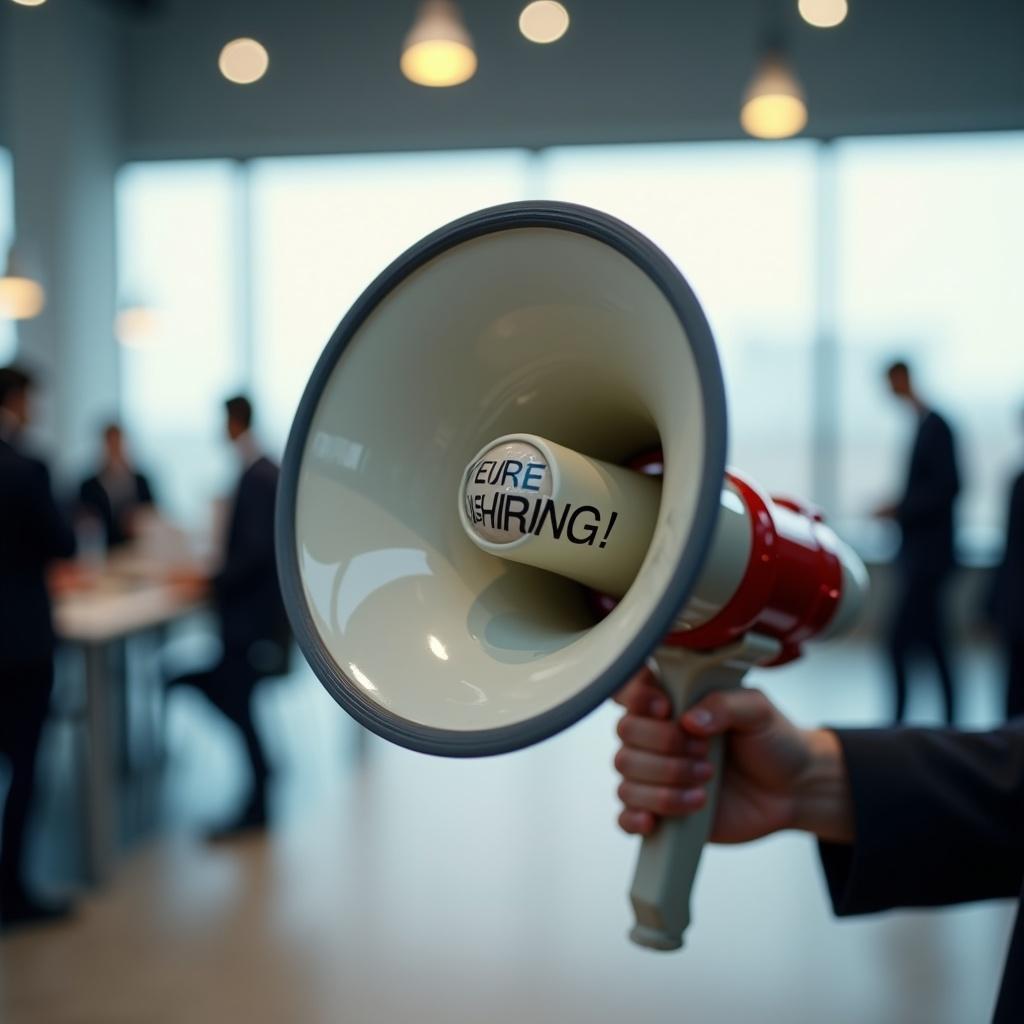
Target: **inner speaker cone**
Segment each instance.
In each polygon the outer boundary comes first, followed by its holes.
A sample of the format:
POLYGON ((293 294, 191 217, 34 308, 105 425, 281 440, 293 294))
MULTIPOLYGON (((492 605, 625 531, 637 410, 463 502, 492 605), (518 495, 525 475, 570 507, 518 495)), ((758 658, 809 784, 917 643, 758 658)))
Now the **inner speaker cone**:
POLYGON ((725 407, 720 371, 711 335, 699 306, 679 272, 650 242, 613 218, 569 204, 531 203, 488 209, 445 227, 406 253, 381 275, 351 309, 326 347, 301 401, 283 461, 278 514, 278 554, 282 587, 297 640, 317 675, 334 698, 367 727, 406 747, 449 755, 493 754, 535 742, 575 721, 618 688, 669 629, 700 568, 717 515, 725 458, 725 407), (638 451, 661 447, 666 466, 656 527, 636 581, 610 616, 597 623, 585 588, 565 578, 491 557, 467 538, 454 508, 462 473, 475 452, 497 436, 524 430, 608 462, 622 464, 638 451))

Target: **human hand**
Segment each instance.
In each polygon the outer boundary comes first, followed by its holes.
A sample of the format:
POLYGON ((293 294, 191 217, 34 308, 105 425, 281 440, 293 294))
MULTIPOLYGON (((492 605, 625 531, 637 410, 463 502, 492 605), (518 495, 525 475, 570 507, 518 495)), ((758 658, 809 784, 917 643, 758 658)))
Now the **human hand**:
POLYGON ((47 585, 52 597, 61 597, 88 589, 94 580, 95 573, 91 573, 73 559, 55 561, 48 566, 47 575, 47 585))
POLYGON ((652 834, 662 816, 684 816, 702 808, 707 800, 707 784, 714 772, 709 757, 711 737, 723 736, 725 745, 721 784, 710 839, 722 843, 745 842, 785 828, 801 828, 833 841, 849 841, 853 835, 853 821, 845 769, 837 737, 828 730, 802 730, 795 726, 759 690, 741 689, 710 693, 677 720, 672 718, 669 699, 647 668, 636 675, 614 699, 628 710, 617 727, 622 743, 614 762, 623 779, 618 791, 624 806, 618 823, 627 833, 652 834))

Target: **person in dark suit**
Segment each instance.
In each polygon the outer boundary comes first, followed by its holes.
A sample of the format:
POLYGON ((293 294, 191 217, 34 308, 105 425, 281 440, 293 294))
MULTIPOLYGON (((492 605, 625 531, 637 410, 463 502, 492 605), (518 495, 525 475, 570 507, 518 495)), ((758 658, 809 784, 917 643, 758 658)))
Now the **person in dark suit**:
POLYGON ((10 783, 4 807, 0 851, 0 926, 61 918, 69 911, 67 905, 48 905, 32 893, 25 879, 24 863, 26 828, 34 794, 37 752, 53 685, 54 634, 45 570, 53 559, 72 557, 75 546, 74 536, 54 503, 47 466, 24 451, 21 435, 29 420, 32 379, 14 367, 0 368, 0 750, 10 762, 10 783))
MULTIPOLYGON (((630 834, 651 835, 662 816, 686 816, 707 803, 706 784, 715 771, 708 757, 710 737, 723 735, 727 746, 710 841, 724 843, 746 842, 788 828, 815 834, 834 911, 839 917, 900 907, 928 907, 1001 897, 1021 899, 1024 873, 1024 720, 983 734, 946 728, 798 729, 757 690, 720 691, 704 698, 677 720, 672 720, 668 698, 645 669, 615 698, 627 708, 617 730, 622 742, 614 763, 622 776, 620 826, 630 834)), ((1024 917, 1018 912, 993 1020, 998 1024, 1024 1022, 1024 917)), ((971 1020, 983 1020, 980 1006, 971 1020)))
POLYGON ((878 515, 894 519, 900 528, 901 542, 896 564, 896 597, 888 630, 888 650, 895 689, 894 721, 902 722, 906 712, 908 659, 915 649, 928 655, 934 663, 942 690, 947 723, 955 721, 955 690, 946 638, 948 634, 944 608, 945 588, 955 567, 954 540, 954 506, 960 487, 953 432, 944 418, 925 404, 915 389, 907 362, 894 362, 886 371, 892 394, 912 407, 919 421, 908 468, 903 496, 896 504, 878 509, 878 515))
POLYGON ((1011 486, 1007 520, 1007 531, 1003 558, 997 570, 993 590, 993 605, 994 619, 1003 641, 1007 662, 1007 677, 1005 710, 1007 719, 1024 714, 1024 470, 1016 476, 1011 486))
POLYGON ((170 685, 190 685, 199 689, 240 730, 251 766, 252 791, 238 817, 211 834, 212 839, 228 838, 267 825, 268 763, 252 716, 252 697, 257 684, 263 677, 280 673, 286 664, 290 637, 277 577, 274 543, 274 522, 278 467, 260 452, 252 433, 253 406, 245 396, 235 396, 226 402, 227 432, 239 458, 241 472, 232 504, 223 566, 208 582, 219 621, 222 650, 220 659, 211 669, 178 677, 170 685))
POLYGON ((107 547, 112 548, 125 543, 133 538, 135 531, 135 519, 140 508, 154 506, 154 497, 147 477, 134 468, 127 455, 122 429, 117 423, 111 423, 103 428, 103 457, 98 471, 82 482, 79 492, 79 509, 98 519, 103 529, 107 547))

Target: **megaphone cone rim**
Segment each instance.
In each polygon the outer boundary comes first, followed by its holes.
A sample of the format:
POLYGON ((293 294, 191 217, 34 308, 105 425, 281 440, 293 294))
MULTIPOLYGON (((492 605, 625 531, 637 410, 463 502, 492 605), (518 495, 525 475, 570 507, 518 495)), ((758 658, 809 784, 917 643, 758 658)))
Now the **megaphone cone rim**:
POLYGON ((703 566, 717 519, 727 451, 727 419, 723 377, 711 330, 699 302, 681 272, 653 242, 619 219, 585 206, 555 201, 525 201, 487 208, 448 223, 407 250, 379 274, 348 311, 326 345, 302 394, 286 445, 278 487, 275 534, 278 572, 286 609, 296 640, 315 674, 334 699, 362 725, 386 739, 414 751, 450 757, 475 757, 501 754, 540 742, 572 725, 612 695, 641 666, 672 626, 703 566), (368 697, 338 666, 317 630, 302 587, 295 530, 297 498, 302 458, 318 402, 342 353, 377 306, 408 276, 446 251, 471 240, 500 231, 524 228, 550 228, 575 232, 604 243, 628 258, 655 284, 682 323, 693 354, 703 404, 705 452, 689 538, 670 581, 646 623, 600 676, 569 700, 534 717, 513 724, 476 731, 445 729, 409 721, 368 697))

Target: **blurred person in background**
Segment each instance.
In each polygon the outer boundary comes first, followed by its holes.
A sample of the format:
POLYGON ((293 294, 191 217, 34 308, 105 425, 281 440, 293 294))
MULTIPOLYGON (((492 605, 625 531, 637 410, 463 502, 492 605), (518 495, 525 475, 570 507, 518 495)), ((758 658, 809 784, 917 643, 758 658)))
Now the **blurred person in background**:
POLYGON ((1024 469, 1016 477, 1011 486, 1007 520, 1007 532, 1003 558, 996 572, 993 590, 993 616, 1005 648, 1007 662, 1006 715, 1007 719, 1024 714, 1024 469))
POLYGON ((110 423, 103 428, 102 439, 103 450, 99 467, 96 473, 83 481, 79 490, 79 509, 98 520, 102 528, 107 548, 114 548, 135 538, 137 519, 140 509, 151 509, 155 502, 148 478, 134 467, 128 455, 122 429, 117 423, 110 423))
POLYGON ((47 466, 24 450, 23 433, 30 419, 31 377, 15 367, 0 368, 0 751, 10 762, 10 780, 3 813, 0 853, 0 926, 7 927, 23 923, 56 920, 68 915, 69 905, 44 902, 32 892, 25 878, 26 831, 35 787, 37 753, 53 687, 55 638, 45 572, 54 559, 72 557, 76 541, 54 502, 47 466))
POLYGON ((887 632, 887 643, 895 690, 894 721, 902 722, 906 714, 908 660, 915 649, 930 656, 939 677, 947 723, 955 721, 955 691, 947 643, 948 630, 944 607, 945 587, 955 567, 954 542, 954 505, 960 486, 953 432, 944 418, 927 405, 915 389, 909 364, 899 360, 888 367, 886 375, 892 394, 911 407, 918 421, 909 462, 903 496, 896 503, 877 509, 877 516, 894 519, 900 528, 901 540, 896 563, 896 598, 887 632))
POLYGON ((211 593, 218 617, 222 649, 220 660, 209 669, 177 677, 169 685, 190 685, 200 690, 238 729, 244 741, 251 768, 252 792, 236 818, 209 834, 212 840, 225 839, 263 828, 267 823, 268 762, 253 718, 252 699, 258 681, 285 671, 290 638, 277 576, 274 543, 274 514, 279 468, 262 453, 252 431, 253 409, 247 397, 239 395, 225 402, 227 435, 237 455, 240 473, 231 508, 222 568, 205 583, 211 593))

